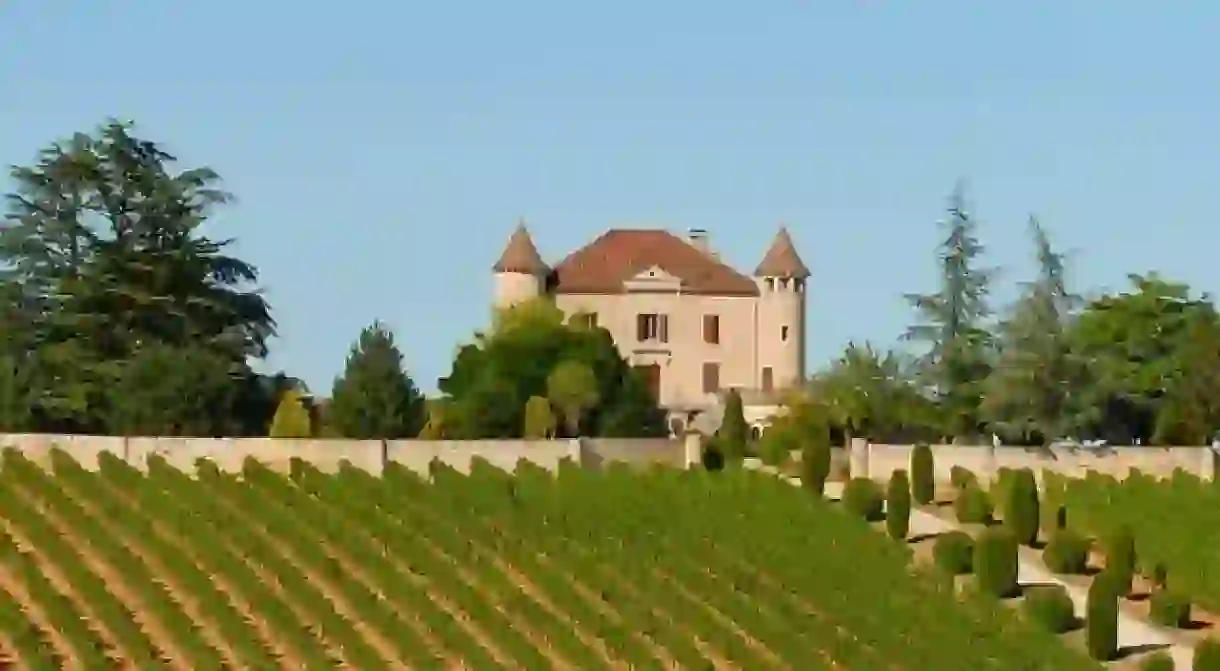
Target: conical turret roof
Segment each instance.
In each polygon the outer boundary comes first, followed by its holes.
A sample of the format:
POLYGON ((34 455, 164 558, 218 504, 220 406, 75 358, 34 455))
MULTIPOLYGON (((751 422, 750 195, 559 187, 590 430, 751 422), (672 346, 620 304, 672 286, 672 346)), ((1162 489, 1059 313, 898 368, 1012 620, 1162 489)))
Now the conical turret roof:
POLYGON ((760 277, 775 277, 806 278, 810 277, 810 272, 801 259, 788 232, 786 227, 781 227, 771 245, 753 275, 760 277))
POLYGON ((535 275, 541 275, 547 273, 549 269, 540 256, 522 220, 513 232, 503 253, 498 261, 493 267, 494 271, 500 273, 517 273, 535 275))

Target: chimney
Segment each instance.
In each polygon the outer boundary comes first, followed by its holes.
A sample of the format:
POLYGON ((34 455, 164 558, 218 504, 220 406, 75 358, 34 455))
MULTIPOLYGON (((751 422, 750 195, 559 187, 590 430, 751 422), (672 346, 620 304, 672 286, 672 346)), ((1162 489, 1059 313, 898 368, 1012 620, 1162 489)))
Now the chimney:
POLYGON ((705 254, 712 256, 713 254, 710 248, 708 234, 705 229, 695 228, 688 229, 688 240, 689 244, 705 254))

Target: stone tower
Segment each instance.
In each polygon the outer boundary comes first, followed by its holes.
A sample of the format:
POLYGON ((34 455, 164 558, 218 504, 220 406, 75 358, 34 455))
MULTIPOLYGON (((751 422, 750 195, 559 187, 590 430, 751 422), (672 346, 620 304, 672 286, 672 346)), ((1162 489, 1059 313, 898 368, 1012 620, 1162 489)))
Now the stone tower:
POLYGON ((758 316, 759 388, 779 390, 790 387, 802 381, 805 375, 806 323, 806 283, 810 273, 800 257, 786 228, 782 225, 754 274, 760 293, 758 316))
POLYGON ((522 220, 513 232, 504 251, 499 260, 493 267, 494 273, 494 293, 495 307, 502 309, 540 296, 545 292, 547 275, 551 271, 542 260, 522 220))

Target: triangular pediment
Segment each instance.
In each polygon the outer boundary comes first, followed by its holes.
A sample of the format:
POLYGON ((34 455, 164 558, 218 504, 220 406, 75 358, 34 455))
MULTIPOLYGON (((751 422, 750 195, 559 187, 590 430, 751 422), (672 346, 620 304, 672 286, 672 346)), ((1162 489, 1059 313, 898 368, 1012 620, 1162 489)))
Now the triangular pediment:
POLYGON ((637 273, 630 279, 634 281, 650 281, 667 282, 680 281, 679 278, 667 272, 657 264, 637 273))

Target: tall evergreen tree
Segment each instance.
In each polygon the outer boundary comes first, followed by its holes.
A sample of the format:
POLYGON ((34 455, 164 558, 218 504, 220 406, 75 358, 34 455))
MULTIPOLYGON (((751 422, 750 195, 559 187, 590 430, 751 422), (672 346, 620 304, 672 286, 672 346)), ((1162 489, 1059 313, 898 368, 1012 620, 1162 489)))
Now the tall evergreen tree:
POLYGON ((1072 429, 1080 417, 1073 409, 1079 399, 1076 393, 1085 370, 1072 351, 1066 330, 1081 304, 1081 298, 1070 292, 1067 284, 1065 255, 1054 249, 1045 230, 1035 218, 1030 217, 1029 228, 1038 267, 1036 279, 1028 282, 1008 317, 1001 322, 999 331, 1000 363, 987 382, 983 409, 985 418, 1009 438, 1025 442, 1050 441, 1061 437, 1072 429))
POLYGON ((328 409, 329 431, 339 436, 360 439, 381 439, 414 438, 419 434, 426 420, 425 400, 403 367, 403 355, 395 344, 392 332, 378 321, 363 329, 347 358, 344 373, 335 381, 328 409))
POLYGON ((955 438, 971 437, 978 432, 981 383, 990 371, 991 337, 985 322, 990 315, 988 303, 989 287, 993 271, 977 265, 984 248, 977 238, 977 223, 966 207, 963 184, 959 184, 950 197, 947 220, 942 224, 947 234, 938 249, 940 285, 937 291, 927 294, 911 294, 906 297, 919 316, 917 323, 907 330, 906 339, 925 343, 928 349, 920 361, 920 369, 927 387, 936 397, 944 414, 944 427, 947 434, 955 438))

